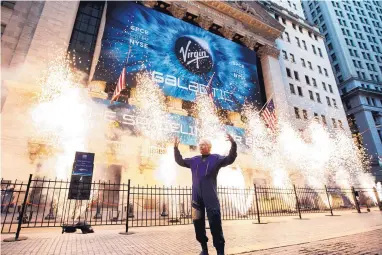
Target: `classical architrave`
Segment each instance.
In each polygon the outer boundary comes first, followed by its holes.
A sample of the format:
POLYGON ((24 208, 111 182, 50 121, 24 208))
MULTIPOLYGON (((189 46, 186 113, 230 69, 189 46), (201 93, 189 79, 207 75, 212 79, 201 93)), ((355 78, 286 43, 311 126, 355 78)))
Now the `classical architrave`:
POLYGON ((173 16, 179 19, 183 19, 187 12, 187 8, 179 4, 174 2, 174 4, 173 2, 169 8, 169 10, 173 16))
POLYGON ((233 28, 234 27, 228 26, 223 26, 220 30, 220 31, 223 35, 226 38, 230 40, 232 40, 235 34, 235 32, 233 28))
POLYGON ((253 36, 249 36, 247 35, 245 36, 240 40, 245 44, 246 48, 247 47, 252 50, 253 50, 257 42, 255 38, 253 36))
POLYGON ((213 19, 210 17, 206 15, 201 14, 201 15, 198 16, 195 21, 199 24, 199 26, 206 30, 210 30, 209 29, 213 23, 213 19))
POLYGON ((278 59, 278 58, 280 51, 276 48, 272 47, 268 45, 263 45, 265 46, 261 46, 257 52, 257 55, 261 58, 262 58, 269 55, 270 56, 274 57, 274 58, 278 59))

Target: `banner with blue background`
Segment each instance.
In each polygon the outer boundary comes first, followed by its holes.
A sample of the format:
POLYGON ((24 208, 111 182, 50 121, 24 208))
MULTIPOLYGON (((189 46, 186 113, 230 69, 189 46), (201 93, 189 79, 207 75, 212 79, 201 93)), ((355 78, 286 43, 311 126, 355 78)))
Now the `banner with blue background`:
MULTIPOLYGON (((120 128, 129 130, 134 135, 139 136, 143 125, 150 125, 150 119, 137 114, 137 107, 119 102, 114 102, 112 103, 108 100, 93 98, 93 100, 97 103, 106 105, 107 107, 104 113, 95 112, 94 115, 102 115, 106 121, 115 121, 119 123, 120 128)), ((196 120, 192 117, 179 115, 172 113, 168 113, 167 122, 163 124, 163 129, 165 129, 170 136, 178 136, 182 144, 198 146, 198 136, 196 120)), ((226 125, 224 127, 226 132, 232 135, 239 146, 239 150, 242 151, 248 149, 252 141, 249 141, 246 137, 244 129, 232 126, 226 125)))
POLYGON ((136 86, 136 73, 146 70, 150 72, 154 81, 159 85, 165 95, 176 97, 189 101, 194 101, 198 93, 206 94, 206 86, 211 75, 215 72, 212 85, 215 104, 221 108, 232 111, 239 111, 245 100, 256 102, 262 102, 259 87, 256 60, 256 53, 238 44, 193 25, 173 17, 135 3, 118 1, 119 2, 108 2, 105 28, 102 40, 102 46, 99 60, 93 79, 106 81, 110 84, 115 84, 124 66, 127 67, 127 85, 131 87, 136 86), (126 61, 130 47, 131 51, 127 65, 126 61))

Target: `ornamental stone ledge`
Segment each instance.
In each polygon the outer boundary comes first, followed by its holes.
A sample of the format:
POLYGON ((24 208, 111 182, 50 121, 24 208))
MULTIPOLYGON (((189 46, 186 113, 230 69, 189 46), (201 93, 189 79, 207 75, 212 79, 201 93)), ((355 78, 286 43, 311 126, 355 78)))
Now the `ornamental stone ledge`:
POLYGON ((158 2, 156 1, 142 1, 143 5, 147 7, 152 8, 156 5, 157 5, 158 2))
POLYGON ((210 30, 209 29, 213 23, 213 19, 210 17, 206 15, 201 14, 201 15, 198 16, 195 21, 199 24, 199 26, 206 30, 210 30))
POLYGON ((175 2, 170 5, 169 10, 173 16, 179 19, 183 19, 187 12, 187 8, 175 2))
POLYGON ((224 37, 230 40, 232 40, 235 34, 234 28, 230 26, 224 26, 219 30, 223 35, 224 37))
POLYGON ((240 40, 245 44, 246 48, 247 47, 252 50, 253 50, 257 42, 257 41, 253 36, 249 36, 247 35, 245 36, 240 40))
POLYGON ((257 52, 257 55, 261 58, 268 56, 274 57, 274 58, 278 59, 280 51, 276 48, 268 45, 263 45, 265 46, 261 46, 257 52))

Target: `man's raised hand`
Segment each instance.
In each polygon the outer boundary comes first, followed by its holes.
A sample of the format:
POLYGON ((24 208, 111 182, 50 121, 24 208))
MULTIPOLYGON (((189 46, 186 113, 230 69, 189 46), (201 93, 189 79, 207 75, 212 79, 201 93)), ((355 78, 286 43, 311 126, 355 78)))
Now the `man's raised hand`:
POLYGON ((232 144, 234 141, 233 137, 229 134, 227 132, 226 136, 226 140, 231 142, 232 144))
POLYGON ((180 142, 179 138, 176 136, 174 139, 174 147, 176 147, 177 148, 180 142))

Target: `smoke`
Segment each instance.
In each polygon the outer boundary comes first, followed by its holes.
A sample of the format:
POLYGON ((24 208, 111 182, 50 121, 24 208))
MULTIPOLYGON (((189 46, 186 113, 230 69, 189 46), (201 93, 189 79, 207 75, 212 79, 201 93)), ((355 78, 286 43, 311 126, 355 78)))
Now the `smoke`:
MULTIPOLYGON (((39 155, 42 162, 41 173, 49 173, 51 177, 69 178, 75 151, 88 151, 96 153, 96 163, 107 165, 116 161, 122 164, 122 168, 131 174, 141 172, 149 162, 155 161, 150 167, 155 169, 155 179, 165 185, 173 185, 185 181, 179 179, 181 169, 174 163, 171 146, 166 143, 172 140, 173 135, 167 126, 170 121, 167 111, 166 98, 160 88, 152 81, 149 73, 143 72, 137 76, 138 84, 136 88, 137 116, 142 122, 134 131, 139 135, 134 137, 131 131, 123 129, 117 119, 105 119, 104 113, 110 110, 105 106, 94 102, 83 85, 83 74, 71 69, 67 58, 58 56, 46 64, 47 68, 39 71, 40 75, 36 81, 41 89, 31 98, 27 113, 31 120, 31 125, 27 126, 31 134, 27 142, 45 145, 44 156, 39 155), (161 155, 153 157, 152 153, 161 155)), ((326 184, 342 187, 348 187, 352 185, 373 185, 374 180, 367 172, 368 163, 364 151, 358 149, 348 135, 341 130, 329 132, 326 127, 314 121, 309 124, 303 133, 297 131, 290 122, 280 121, 278 134, 274 134, 266 128, 256 109, 247 104, 243 107, 242 115, 246 117, 245 130, 247 141, 252 141, 245 152, 240 155, 230 170, 222 169, 218 180, 230 180, 243 187, 252 184, 252 180, 244 178, 246 183, 227 177, 233 174, 254 176, 259 172, 263 172, 270 176, 270 184, 279 187, 285 187, 302 180, 303 183, 312 188, 321 188, 326 184), (234 170, 248 165, 248 154, 251 159, 251 168, 254 172, 234 170)), ((199 95, 196 100, 196 121, 198 129, 198 138, 207 137, 212 141, 212 152, 227 155, 231 144, 225 140, 224 116, 220 116, 209 97, 205 95, 199 95)), ((185 150, 185 154, 190 156, 197 155, 196 151, 185 150)), ((98 178, 106 179, 107 175, 99 173, 98 178)), ((31 69, 24 72, 20 77, 34 71, 31 69)))

